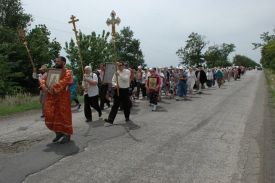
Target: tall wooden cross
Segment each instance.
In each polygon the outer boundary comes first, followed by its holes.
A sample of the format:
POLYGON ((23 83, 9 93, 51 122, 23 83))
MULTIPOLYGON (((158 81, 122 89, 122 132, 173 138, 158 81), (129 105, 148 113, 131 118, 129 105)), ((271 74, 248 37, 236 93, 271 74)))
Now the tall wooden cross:
POLYGON ((82 55, 81 54, 80 45, 79 41, 80 41, 79 39, 78 32, 76 28, 76 22, 80 21, 78 20, 80 19, 75 19, 77 18, 73 15, 71 15, 71 21, 67 22, 70 23, 72 23, 73 27, 72 31, 73 30, 74 31, 77 45, 78 47, 78 52, 80 60, 82 72, 84 74, 83 59, 82 55))
POLYGON ((25 31, 21 28, 17 28, 17 31, 20 39, 23 43, 26 49, 30 62, 32 66, 33 72, 36 72, 36 69, 34 64, 33 59, 31 55, 30 50, 29 50, 27 41, 25 35, 25 31))
MULTIPOLYGON (((106 23, 109 27, 110 24, 112 27, 112 35, 113 51, 113 55, 114 53, 113 58, 114 56, 113 61, 116 65, 116 73, 117 73, 117 62, 116 63, 117 57, 116 51, 115 38, 116 38, 115 35, 116 35, 115 26, 116 24, 119 25, 121 21, 119 17, 116 18, 116 12, 113 10, 111 13, 111 18, 108 18, 106 22, 106 23)), ((117 93, 119 97, 119 91, 118 78, 117 74, 116 75, 117 93)))

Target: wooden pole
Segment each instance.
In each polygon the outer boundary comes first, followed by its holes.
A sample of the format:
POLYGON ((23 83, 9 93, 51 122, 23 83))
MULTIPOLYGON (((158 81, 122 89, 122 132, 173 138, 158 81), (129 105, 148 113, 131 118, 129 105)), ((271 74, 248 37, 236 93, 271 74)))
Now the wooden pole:
POLYGON ((72 31, 73 30, 74 31, 77 45, 78 47, 78 52, 80 60, 82 72, 84 74, 83 58, 81 54, 80 45, 79 39, 78 32, 76 28, 76 22, 80 21, 78 20, 80 19, 75 19, 77 18, 73 15, 71 15, 71 21, 67 22, 70 23, 72 23, 73 27, 72 31))
POLYGON ((36 72, 36 69, 34 64, 33 59, 31 55, 30 51, 28 47, 28 44, 26 39, 24 30, 21 28, 17 28, 17 30, 19 37, 23 44, 26 49, 30 62, 32 66, 33 72, 36 72))
POLYGON ((116 36, 115 38, 116 34, 115 27, 116 24, 119 25, 121 21, 119 17, 115 18, 116 14, 114 10, 111 13, 111 20, 109 17, 106 22, 106 23, 109 27, 110 24, 112 27, 112 35, 113 51, 113 61, 116 65, 116 76, 117 92, 118 97, 119 95, 119 86, 118 82, 117 69, 118 65, 117 64, 117 58, 116 47, 115 42, 116 36))

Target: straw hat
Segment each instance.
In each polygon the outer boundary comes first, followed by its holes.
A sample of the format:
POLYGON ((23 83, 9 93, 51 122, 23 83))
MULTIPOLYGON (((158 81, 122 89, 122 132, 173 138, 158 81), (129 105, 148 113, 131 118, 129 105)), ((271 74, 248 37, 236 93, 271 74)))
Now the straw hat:
POLYGON ((47 65, 45 64, 41 66, 42 67, 38 69, 40 70, 47 70, 47 65))

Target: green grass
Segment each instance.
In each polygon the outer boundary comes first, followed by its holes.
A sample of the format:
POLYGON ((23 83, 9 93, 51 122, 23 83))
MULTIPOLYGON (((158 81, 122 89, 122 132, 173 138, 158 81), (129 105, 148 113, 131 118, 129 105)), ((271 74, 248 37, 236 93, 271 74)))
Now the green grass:
POLYGON ((1 104, 0 109, 0 116, 5 116, 16 113, 20 112, 29 111, 27 110, 39 109, 41 108, 41 104, 37 101, 38 102, 34 102, 23 104, 11 106, 2 106, 1 104))
MULTIPOLYGON (((17 113, 28 111, 28 110, 41 109, 41 105, 39 101, 39 96, 32 96, 29 94, 23 93, 19 93, 19 94, 11 96, 6 96, 5 99, 0 99, 0 116, 6 116, 17 113)), ((83 103, 84 99, 84 97, 82 96, 78 96, 80 103, 83 103)))
POLYGON ((17 93, 19 94, 8 96, 7 95, 4 99, 0 99, 0 116, 5 116, 16 113, 30 110, 37 109, 41 108, 41 104, 39 102, 39 96, 32 96, 31 94, 25 93, 17 93))
POLYGON ((265 74, 267 81, 269 89, 272 99, 273 104, 275 105, 275 71, 270 69, 265 69, 265 74))

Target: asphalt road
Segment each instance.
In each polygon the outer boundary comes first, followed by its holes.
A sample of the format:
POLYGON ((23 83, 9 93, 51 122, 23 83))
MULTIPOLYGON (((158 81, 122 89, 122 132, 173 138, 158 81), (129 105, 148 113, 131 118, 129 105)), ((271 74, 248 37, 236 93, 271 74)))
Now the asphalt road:
POLYGON ((99 119, 95 112, 92 123, 85 123, 83 111, 74 111, 73 116, 74 134, 70 143, 64 145, 50 143, 55 135, 47 129, 39 116, 39 111, 32 111, 0 119, 0 183, 22 182, 31 183, 43 182, 47 183, 54 182, 74 183, 79 182, 106 183, 110 182, 125 183, 134 182, 175 183, 179 182, 188 183, 225 183, 238 182, 257 183, 275 183, 275 126, 273 115, 273 109, 270 105, 264 75, 261 71, 249 71, 241 80, 228 82, 221 88, 215 88, 205 89, 203 95, 196 95, 187 101, 176 101, 172 99, 163 99, 159 105, 157 112, 151 112, 147 101, 135 101, 130 123, 126 123, 121 112, 118 115, 114 125, 109 127, 103 127, 103 119, 108 114, 109 109, 103 113, 103 118, 99 119))

